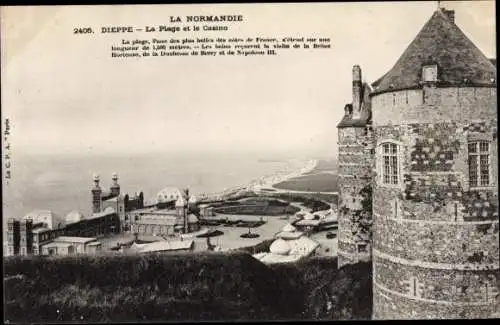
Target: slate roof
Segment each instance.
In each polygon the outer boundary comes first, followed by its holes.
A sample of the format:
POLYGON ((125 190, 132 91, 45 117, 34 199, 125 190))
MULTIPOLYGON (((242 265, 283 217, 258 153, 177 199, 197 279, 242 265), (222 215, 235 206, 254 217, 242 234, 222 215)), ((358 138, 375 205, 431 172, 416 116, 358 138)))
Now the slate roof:
POLYGON ((373 94, 389 91, 421 87, 422 67, 426 65, 438 64, 438 86, 464 85, 464 78, 468 79, 467 86, 496 86, 496 67, 472 42, 448 16, 446 10, 438 9, 423 27, 392 68, 381 78, 373 83, 374 90, 373 94))
POLYGON ((166 251, 185 250, 189 249, 193 247, 194 242, 193 240, 175 241, 167 241, 161 240, 163 241, 152 242, 154 243, 140 244, 134 243, 130 248, 140 253, 155 252, 166 251))
POLYGON ((91 237, 81 237, 65 236, 61 236, 54 239, 54 242, 61 243, 79 243, 84 244, 90 242, 95 241, 98 239, 91 237))

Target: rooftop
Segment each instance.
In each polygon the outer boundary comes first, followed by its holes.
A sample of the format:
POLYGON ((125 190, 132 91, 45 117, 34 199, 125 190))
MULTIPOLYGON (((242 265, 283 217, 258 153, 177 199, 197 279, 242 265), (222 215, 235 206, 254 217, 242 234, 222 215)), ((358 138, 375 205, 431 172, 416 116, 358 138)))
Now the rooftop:
POLYGON ((50 210, 37 209, 32 211, 24 216, 24 220, 29 219, 33 220, 33 223, 44 223, 47 228, 54 229, 63 228, 66 223, 64 218, 55 213, 50 210))
POLYGON ((371 123, 371 119, 372 115, 369 97, 372 90, 369 84, 363 82, 362 88, 362 92, 361 111, 359 117, 353 118, 353 104, 346 104, 345 109, 345 114, 342 120, 337 126, 337 128, 354 127, 364 127, 371 123))
POLYGON ((89 243, 88 242, 88 246, 97 246, 101 245, 101 242, 97 241, 89 243))
POLYGON ((85 219, 84 215, 80 212, 76 210, 73 210, 67 214, 65 219, 67 224, 75 223, 85 219))
POLYGON ((162 241, 164 240, 146 244, 137 244, 135 243, 129 248, 136 251, 140 253, 152 252, 163 251, 173 251, 177 250, 190 249, 194 242, 193 240, 173 241, 162 241))
POLYGON ((41 245, 44 247, 56 247, 67 248, 73 245, 71 244, 73 243, 63 242, 52 242, 41 245))
POLYGON ((37 228, 32 231, 34 233, 40 233, 48 231, 52 230, 51 229, 44 227, 40 227, 42 228, 37 228))
POLYGON ((496 67, 471 41, 454 22, 454 12, 439 8, 430 18, 391 69, 383 76, 372 84, 375 93, 398 90, 416 88, 421 86, 422 74, 422 68, 427 65, 437 65, 438 70, 437 85, 456 85, 468 85, 496 87, 496 67))
POLYGON ((321 222, 321 220, 314 220, 304 219, 297 222, 296 225, 301 226, 316 226, 320 224, 321 222))
POLYGON ((298 231, 289 232, 287 231, 281 231, 275 235, 275 237, 285 239, 297 239, 303 235, 303 233, 298 231))
POLYGON ((172 226, 177 224, 181 224, 183 222, 177 221, 177 218, 148 218, 142 219, 135 221, 136 224, 155 225, 159 225, 172 226))
POLYGON ((113 211, 109 210, 106 210, 101 212, 95 213, 94 213, 87 218, 88 219, 92 219, 99 218, 101 217, 110 215, 116 213, 113 209, 113 211))
POLYGON ((54 239, 54 242, 58 242, 75 243, 86 243, 97 240, 96 238, 86 237, 79 237, 65 236, 61 236, 54 239))

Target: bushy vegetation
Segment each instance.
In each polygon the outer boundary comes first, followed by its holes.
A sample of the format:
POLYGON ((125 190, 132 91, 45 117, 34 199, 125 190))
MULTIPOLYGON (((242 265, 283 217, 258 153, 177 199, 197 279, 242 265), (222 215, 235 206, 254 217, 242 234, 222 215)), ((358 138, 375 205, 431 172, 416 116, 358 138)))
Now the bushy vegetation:
POLYGON ((336 271, 336 258, 310 258, 296 263, 267 266, 245 253, 204 253, 167 255, 138 255, 8 258, 5 262, 5 294, 4 311, 5 319, 11 322, 88 322, 218 320, 366 319, 371 315, 371 282, 369 264, 361 264, 336 271), (334 305, 328 310, 328 301, 334 305))

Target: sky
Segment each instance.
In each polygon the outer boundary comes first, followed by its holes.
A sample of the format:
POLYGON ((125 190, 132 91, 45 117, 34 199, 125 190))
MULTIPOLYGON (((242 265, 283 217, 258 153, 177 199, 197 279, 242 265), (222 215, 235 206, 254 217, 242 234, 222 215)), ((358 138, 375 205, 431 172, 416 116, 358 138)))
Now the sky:
MULTIPOLYGON (((11 126, 10 142, 12 154, 88 154, 92 155, 221 152, 247 152, 335 157, 337 150, 337 124, 342 118, 344 104, 351 101, 351 73, 353 64, 361 65, 364 81, 373 82, 389 70, 436 9, 437 1, 412 2, 177 5, 1 7, 2 25, 2 119, 9 118, 11 126), (331 49, 289 51, 283 50, 277 56, 231 57, 161 57, 143 59, 118 59, 110 57, 110 45, 119 45, 122 39, 193 37, 323 37, 331 39, 331 49), (219 32, 136 34, 99 34, 100 27, 130 25, 139 27, 168 24, 169 16, 214 15, 241 14, 245 19, 241 22, 228 24, 230 30, 219 32), (91 35, 74 35, 73 27, 93 27, 96 33, 91 35)), ((455 22, 488 57, 496 57, 495 29, 495 5, 493 1, 442 1, 440 6, 455 10, 455 22)))

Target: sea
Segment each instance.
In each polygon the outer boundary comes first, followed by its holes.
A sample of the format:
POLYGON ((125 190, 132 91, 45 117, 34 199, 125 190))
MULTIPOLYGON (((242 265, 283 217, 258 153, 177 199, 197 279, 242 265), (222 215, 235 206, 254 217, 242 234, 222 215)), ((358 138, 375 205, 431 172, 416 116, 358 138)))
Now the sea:
POLYGON ((11 165, 11 179, 7 182, 3 181, 3 229, 6 229, 6 220, 10 217, 21 217, 36 209, 46 209, 63 216, 75 209, 86 215, 91 214, 91 189, 93 185, 93 174, 99 174, 101 188, 106 191, 112 183, 111 176, 114 171, 118 174, 122 193, 134 194, 143 190, 146 203, 153 201, 159 191, 166 187, 188 188, 193 195, 218 192, 237 186, 244 185, 262 177, 302 169, 311 159, 265 159, 257 155, 216 155, 212 154, 142 155, 133 155, 94 156, 90 155, 61 155, 55 156, 29 155, 13 158, 11 165))

